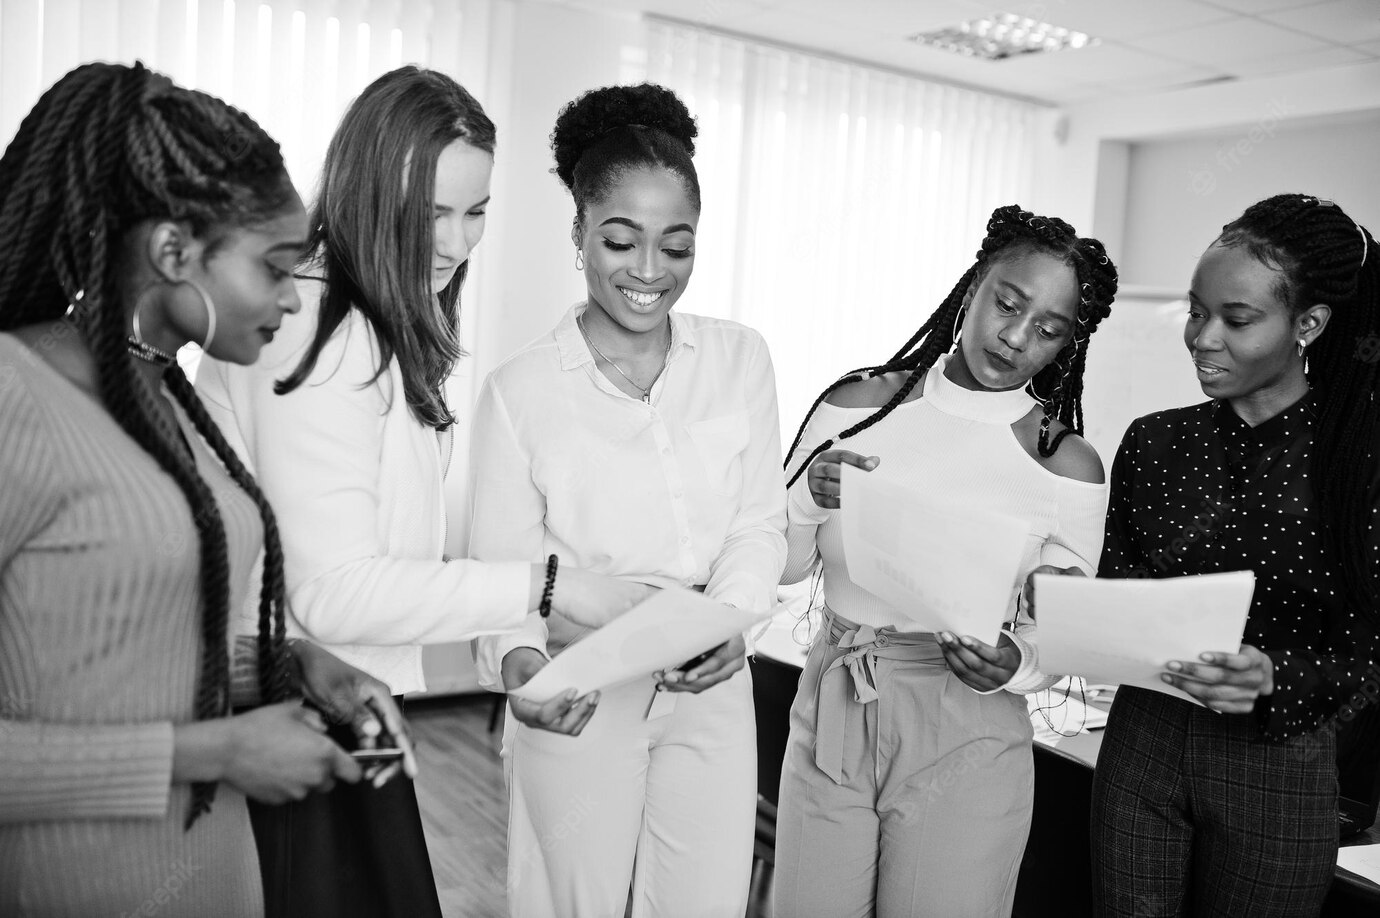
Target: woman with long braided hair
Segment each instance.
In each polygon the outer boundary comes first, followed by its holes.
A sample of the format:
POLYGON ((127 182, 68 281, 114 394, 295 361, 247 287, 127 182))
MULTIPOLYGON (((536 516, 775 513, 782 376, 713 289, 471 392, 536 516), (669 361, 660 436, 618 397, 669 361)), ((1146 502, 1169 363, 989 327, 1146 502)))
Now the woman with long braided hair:
POLYGON ((391 729, 402 731, 397 712, 378 683, 320 650, 284 637, 282 560, 273 515, 259 490, 212 423, 171 354, 191 340, 219 359, 251 363, 285 315, 299 308, 288 272, 306 237, 305 215, 274 142, 249 118, 214 97, 183 89, 140 65, 89 64, 70 72, 42 96, 0 159, 0 528, 0 914, 82 915, 134 913, 154 904, 188 916, 259 916, 264 905, 245 797, 276 804, 360 775, 360 767, 325 735, 321 717, 289 699, 301 688, 332 715, 381 729, 364 705, 375 696, 391 729), (246 594, 260 546, 266 555, 254 635, 234 640, 230 612, 246 594), (263 702, 266 706, 233 717, 231 709, 263 702))
POLYGON ((789 558, 782 582, 798 582, 823 563, 824 612, 795 699, 779 797, 775 891, 778 913, 792 918, 914 914, 1009 915, 1032 808, 1031 728, 1023 695, 1053 682, 1038 672, 1033 623, 1017 600, 1033 571, 1093 572, 1100 547, 1106 496, 1101 460, 1082 437, 1081 394, 1089 338, 1109 311, 1117 286, 1117 273, 1099 241, 1081 237, 1065 222, 1007 206, 994 210, 975 262, 921 328, 884 364, 847 373, 819 395, 789 451, 789 558), (851 582, 843 555, 839 481, 842 462, 870 471, 884 463, 893 476, 964 506, 1022 519, 1029 527, 1018 576, 1009 586, 1008 623, 995 647, 968 636, 923 632, 907 615, 851 582))
POLYGON ((1374 237, 1333 202, 1287 193, 1256 203, 1228 225, 1202 255, 1192 278, 1184 339, 1209 402, 1141 417, 1128 429, 1114 464, 1101 577, 1161 577, 1251 569, 1256 585, 1241 648, 1206 648, 1200 659, 1168 662, 1164 680, 1202 703, 1133 688, 1119 689, 1099 755, 1093 793, 1094 902, 1104 916, 1317 916, 1333 874, 1338 838, 1335 730, 1375 699, 1380 677, 1380 466, 1376 460, 1380 437, 1380 257, 1374 237))

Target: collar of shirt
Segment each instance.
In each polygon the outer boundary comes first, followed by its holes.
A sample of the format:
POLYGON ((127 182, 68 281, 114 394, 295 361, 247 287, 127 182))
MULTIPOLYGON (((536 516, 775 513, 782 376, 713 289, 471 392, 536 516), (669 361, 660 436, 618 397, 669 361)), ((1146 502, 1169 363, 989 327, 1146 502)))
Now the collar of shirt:
POLYGON ((1213 424, 1220 438, 1229 451, 1242 456, 1253 456, 1276 447, 1283 446, 1311 433, 1313 415, 1312 400, 1308 393, 1276 415, 1253 427, 1243 420, 1226 400, 1217 400, 1213 407, 1213 424))
MULTIPOLYGON (((558 350, 562 370, 571 370, 594 362, 593 354, 575 320, 588 308, 587 302, 580 302, 571 307, 553 331, 558 350)), ((696 348, 696 338, 693 328, 673 311, 668 314, 671 324, 671 347, 667 362, 668 366, 675 361, 683 348, 696 348)))

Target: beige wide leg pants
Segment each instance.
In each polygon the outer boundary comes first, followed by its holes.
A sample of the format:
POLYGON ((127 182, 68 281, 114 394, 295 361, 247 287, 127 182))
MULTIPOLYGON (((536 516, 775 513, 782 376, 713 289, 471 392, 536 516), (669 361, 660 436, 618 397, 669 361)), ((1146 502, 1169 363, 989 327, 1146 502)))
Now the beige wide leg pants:
POLYGON ((774 898, 777 918, 920 918, 1002 918, 1011 914, 1017 875, 1029 830, 1033 791, 1032 732, 1024 698, 1004 692, 981 696, 948 671, 932 635, 860 627, 828 611, 810 652, 793 707, 779 801, 774 898))
POLYGON ((596 712, 578 738, 516 725, 504 747, 510 793, 507 892, 512 918, 622 918, 631 889, 633 918, 741 918, 745 912, 752 864, 756 803, 756 747, 750 671, 746 666, 730 679, 699 694, 656 693, 650 678, 604 692, 596 712))

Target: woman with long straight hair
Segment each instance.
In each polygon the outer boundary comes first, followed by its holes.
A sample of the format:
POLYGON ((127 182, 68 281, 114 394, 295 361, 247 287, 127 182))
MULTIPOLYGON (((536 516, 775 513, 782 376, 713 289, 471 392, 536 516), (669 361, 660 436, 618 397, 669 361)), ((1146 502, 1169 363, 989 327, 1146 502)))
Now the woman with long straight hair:
MULTIPOLYGON (((422 689, 421 646, 516 629, 549 591, 553 609, 586 625, 599 625, 646 594, 647 588, 571 569, 551 584, 544 565, 521 562, 489 564, 443 557, 446 523, 443 488, 458 426, 443 389, 462 354, 458 328, 459 295, 469 257, 484 231, 496 130, 475 98, 442 73, 408 66, 380 76, 351 104, 329 146, 297 280, 304 315, 284 327, 252 370, 208 360, 196 385, 228 438, 255 473, 281 519, 291 612, 300 629, 388 685, 396 696, 422 689)), ((413 785, 401 779, 380 788, 346 789, 283 811, 263 812, 258 825, 271 913, 294 916, 423 916, 440 914, 413 785)), ((568 704, 552 702, 549 716, 564 715, 568 704)))
POLYGON ((818 396, 791 446, 787 582, 798 582, 821 565, 825 610, 794 700, 779 799, 775 884, 777 914, 794 918, 882 915, 1009 916, 1033 806, 1032 731, 1024 695, 1053 683, 1039 671, 1034 622, 1018 600, 1030 573, 1059 570, 1089 574, 1096 568, 1107 494, 1100 458, 1081 435, 1083 378, 1090 338, 1109 311, 1117 289, 1117 270, 1096 239, 1080 237, 1066 222, 1009 205, 993 211, 974 262, 931 316, 886 363, 842 375, 818 396), (892 606, 851 581, 842 543, 840 464, 889 469, 892 477, 954 505, 1020 520, 1027 532, 1017 575, 1007 586, 1004 628, 995 646, 970 636, 924 631, 907 608, 892 606))
POLYGON ((275 142, 242 112, 137 65, 89 64, 68 73, 41 97, 0 159, 0 915, 158 914, 236 918, 263 915, 264 903, 245 798, 275 804, 361 777, 360 767, 326 736, 323 720, 293 697, 301 690, 330 716, 375 737, 381 728, 366 706, 376 705, 390 733, 402 733, 401 720, 383 685, 304 642, 285 639, 282 551, 269 503, 207 414, 172 355, 191 340, 212 357, 239 365, 255 361, 268 336, 300 304, 289 273, 306 239, 306 217, 275 142), (261 549, 264 561, 257 591, 250 572, 261 549), (248 609, 241 638, 232 610, 248 609), (231 716, 232 708, 265 707, 231 716))
POLYGON ((1333 877, 1338 839, 1335 727, 1374 699, 1361 691, 1380 681, 1380 379, 1380 253, 1370 232, 1331 201, 1285 193, 1256 203, 1227 225, 1200 258, 1191 281, 1184 341, 1208 402, 1140 417, 1128 429, 1115 459, 1100 576, 1157 578, 1225 571, 1253 570, 1256 585, 1241 647, 1204 649, 1197 660, 1169 661, 1163 680, 1201 703, 1129 686, 1118 689, 1096 765, 1092 820, 1095 912, 1103 916, 1316 916, 1333 877))

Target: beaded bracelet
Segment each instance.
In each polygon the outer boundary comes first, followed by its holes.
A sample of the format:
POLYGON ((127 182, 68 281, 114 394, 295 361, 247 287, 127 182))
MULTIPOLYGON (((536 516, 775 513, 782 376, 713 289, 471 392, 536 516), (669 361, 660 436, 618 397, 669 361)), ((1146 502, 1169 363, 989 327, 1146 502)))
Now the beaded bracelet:
POLYGON ((545 618, 550 616, 552 596, 554 589, 558 564, 558 556, 553 553, 547 558, 545 583, 539 607, 540 616, 545 618))

